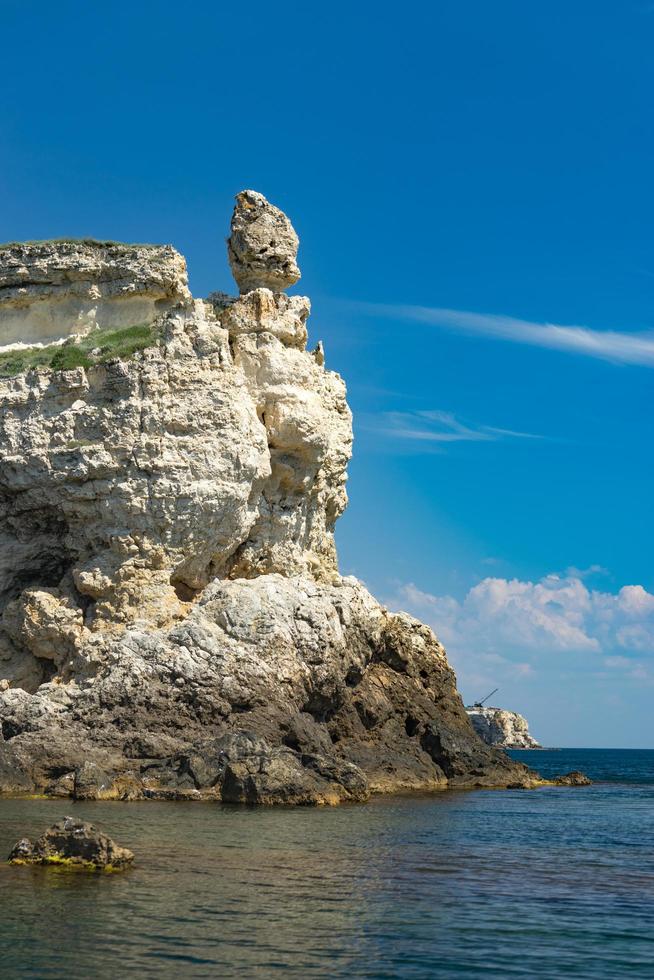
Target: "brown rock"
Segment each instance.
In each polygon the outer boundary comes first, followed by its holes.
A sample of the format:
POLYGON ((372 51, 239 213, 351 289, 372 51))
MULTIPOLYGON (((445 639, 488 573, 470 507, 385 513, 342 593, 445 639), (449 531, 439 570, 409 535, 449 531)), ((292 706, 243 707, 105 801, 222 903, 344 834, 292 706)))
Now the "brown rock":
POLYGON ((575 770, 559 776, 554 779, 554 783, 557 785, 566 786, 584 786, 591 785, 592 781, 590 778, 580 771, 575 770))
POLYGON ((124 868, 133 861, 134 856, 131 851, 116 844, 111 838, 99 831, 91 824, 66 816, 47 830, 33 843, 27 838, 20 839, 11 851, 8 860, 13 864, 22 865, 33 864, 66 866, 86 870, 114 870, 124 868))

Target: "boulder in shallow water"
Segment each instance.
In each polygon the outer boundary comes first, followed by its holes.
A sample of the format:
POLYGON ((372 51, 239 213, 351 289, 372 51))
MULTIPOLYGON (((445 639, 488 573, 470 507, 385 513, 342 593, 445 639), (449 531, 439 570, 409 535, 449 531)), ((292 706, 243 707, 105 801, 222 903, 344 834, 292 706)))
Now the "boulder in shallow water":
POLYGON ((555 785, 568 786, 584 786, 591 785, 592 781, 590 778, 580 771, 575 770, 557 777, 554 780, 555 785))
POLYGON ((60 865, 87 870, 117 870, 128 866, 133 860, 134 856, 131 851, 118 845, 109 837, 90 824, 72 817, 66 817, 46 830, 34 843, 25 837, 17 842, 11 852, 8 859, 12 864, 49 865, 60 865))

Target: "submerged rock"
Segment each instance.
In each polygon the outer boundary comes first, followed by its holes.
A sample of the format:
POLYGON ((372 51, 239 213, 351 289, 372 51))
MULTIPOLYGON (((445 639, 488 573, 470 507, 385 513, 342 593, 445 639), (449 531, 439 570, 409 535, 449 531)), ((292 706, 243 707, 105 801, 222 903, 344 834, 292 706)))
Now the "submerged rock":
POLYGON ((109 837, 96 829, 93 825, 71 817, 66 817, 46 830, 34 843, 25 837, 17 842, 8 857, 9 862, 16 865, 51 865, 66 866, 86 870, 117 870, 128 866, 134 859, 133 852, 118 845, 109 837))
MULTIPOLYGON (((306 350, 309 300, 279 292, 300 275, 294 263, 298 241, 287 218, 257 193, 239 194, 229 253, 243 296, 192 300, 183 292, 157 316, 149 348, 71 370, 37 367, 0 380, 0 792, 42 792, 81 799, 200 798, 249 803, 327 803, 364 799, 372 792, 468 786, 533 785, 535 775, 477 737, 463 706, 444 649, 428 626, 383 608, 355 578, 338 575, 334 525, 344 509, 353 427, 342 378, 325 368, 323 349, 306 350)), ((44 262, 42 288, 56 287, 59 302, 86 309, 77 285, 83 275, 102 292, 106 268, 87 264, 76 273, 66 252, 71 291, 54 262, 44 262)), ((140 246, 120 246, 121 290, 149 288, 140 246)), ((24 313, 42 301, 26 291, 24 313)))

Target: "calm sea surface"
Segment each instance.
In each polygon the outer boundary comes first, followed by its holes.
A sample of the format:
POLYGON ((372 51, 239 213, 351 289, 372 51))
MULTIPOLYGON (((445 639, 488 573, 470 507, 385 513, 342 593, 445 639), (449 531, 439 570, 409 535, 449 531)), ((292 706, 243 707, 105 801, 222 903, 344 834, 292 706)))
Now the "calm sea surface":
POLYGON ((81 980, 130 977, 163 978, 256 976, 408 978, 421 977, 519 977, 654 978, 654 751, 560 750, 511 753, 546 774, 580 767, 599 782, 587 789, 547 788, 536 791, 475 791, 377 800, 367 805, 325 809, 245 809, 198 803, 71 803, 67 801, 0 800, 0 858, 21 835, 36 835, 68 812, 91 820, 138 855, 132 872, 111 876, 74 874, 57 870, 0 867, 0 976, 81 980))

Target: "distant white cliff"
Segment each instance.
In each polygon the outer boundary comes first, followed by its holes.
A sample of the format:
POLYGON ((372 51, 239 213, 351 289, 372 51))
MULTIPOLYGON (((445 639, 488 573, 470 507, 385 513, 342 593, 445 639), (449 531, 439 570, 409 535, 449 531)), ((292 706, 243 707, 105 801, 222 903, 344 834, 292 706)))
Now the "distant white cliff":
POLYGON ((483 707, 474 706, 465 708, 476 732, 487 745, 505 748, 525 749, 542 747, 538 741, 530 734, 527 720, 518 713, 494 707, 483 707))

